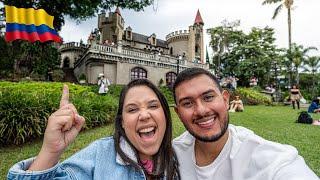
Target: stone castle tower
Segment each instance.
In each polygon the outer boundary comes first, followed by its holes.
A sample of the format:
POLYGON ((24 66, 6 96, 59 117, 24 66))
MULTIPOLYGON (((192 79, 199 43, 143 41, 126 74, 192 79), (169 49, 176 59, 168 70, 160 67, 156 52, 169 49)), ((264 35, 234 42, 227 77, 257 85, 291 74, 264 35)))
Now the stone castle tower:
POLYGON ((204 53, 204 47, 203 28, 204 24, 199 10, 198 9, 195 20, 193 25, 189 26, 189 30, 182 30, 176 31, 171 33, 166 36, 166 40, 168 44, 170 52, 170 54, 175 55, 183 55, 188 61, 201 63, 205 64, 204 53))
POLYGON ((104 11, 101 12, 98 17, 98 28, 101 34, 100 41, 99 43, 101 44, 105 42, 107 39, 107 41, 116 43, 122 40, 123 35, 124 31, 124 20, 121 15, 119 8, 118 8, 114 11, 116 12, 109 12, 109 16, 107 18, 104 11))

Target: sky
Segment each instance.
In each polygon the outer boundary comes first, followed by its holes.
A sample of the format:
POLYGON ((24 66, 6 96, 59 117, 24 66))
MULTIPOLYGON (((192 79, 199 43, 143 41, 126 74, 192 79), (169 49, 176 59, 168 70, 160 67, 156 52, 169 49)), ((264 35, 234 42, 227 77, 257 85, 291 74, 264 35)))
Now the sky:
MULTIPOLYGON (((154 5, 147 7, 144 11, 136 12, 132 10, 120 9, 122 16, 125 21, 125 27, 130 26, 134 32, 146 35, 156 34, 158 38, 165 40, 165 36, 171 32, 186 29, 193 24, 198 8, 204 22, 204 29, 220 26, 223 20, 231 21, 240 20, 240 29, 248 33, 252 27, 256 27, 263 28, 267 26, 274 28, 276 40, 276 45, 280 48, 288 46, 287 10, 283 9, 276 19, 272 20, 273 12, 277 5, 262 5, 263 0, 155 0, 154 5)), ((320 0, 295 0, 292 13, 292 41, 305 47, 313 46, 318 48, 319 51, 312 52, 315 56, 320 54, 320 0)), ((81 38, 85 43, 89 34, 93 29, 97 27, 97 17, 92 18, 77 24, 76 21, 66 17, 64 25, 59 33, 63 38, 65 42, 79 42, 81 38)), ((209 35, 205 34, 205 46, 209 44, 209 35)))

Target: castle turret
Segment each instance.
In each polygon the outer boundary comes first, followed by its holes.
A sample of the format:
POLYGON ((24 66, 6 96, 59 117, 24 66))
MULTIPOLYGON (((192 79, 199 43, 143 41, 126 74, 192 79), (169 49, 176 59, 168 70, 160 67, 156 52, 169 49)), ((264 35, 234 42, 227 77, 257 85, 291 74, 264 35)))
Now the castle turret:
POLYGON ((107 41, 116 43, 122 40, 122 39, 124 32, 124 20, 121 15, 119 8, 117 7, 115 11, 113 12, 109 12, 109 16, 107 17, 106 18, 105 13, 103 10, 101 14, 99 14, 98 22, 98 26, 99 30, 101 33, 100 42, 101 44, 107 41))
POLYGON ((193 25, 189 27, 189 32, 190 30, 189 36, 189 40, 188 49, 189 49, 188 53, 189 53, 188 57, 190 57, 192 61, 196 61, 198 62, 205 63, 204 54, 204 48, 203 43, 204 45, 203 33, 203 29, 204 23, 201 16, 200 11, 198 10, 196 15, 195 20, 193 25))

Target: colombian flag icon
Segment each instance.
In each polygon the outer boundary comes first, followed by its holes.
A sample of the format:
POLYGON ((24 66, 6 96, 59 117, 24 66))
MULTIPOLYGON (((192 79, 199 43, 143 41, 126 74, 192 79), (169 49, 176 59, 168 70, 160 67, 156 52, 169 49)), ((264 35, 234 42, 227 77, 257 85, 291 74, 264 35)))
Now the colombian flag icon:
POLYGON ((62 40, 54 29, 53 24, 54 17, 49 15, 46 11, 42 9, 24 8, 18 8, 11 6, 5 5, 6 19, 6 31, 5 38, 7 42, 13 41, 19 39, 26 40, 31 42, 40 41, 40 42, 53 41, 60 43, 62 42, 62 40))

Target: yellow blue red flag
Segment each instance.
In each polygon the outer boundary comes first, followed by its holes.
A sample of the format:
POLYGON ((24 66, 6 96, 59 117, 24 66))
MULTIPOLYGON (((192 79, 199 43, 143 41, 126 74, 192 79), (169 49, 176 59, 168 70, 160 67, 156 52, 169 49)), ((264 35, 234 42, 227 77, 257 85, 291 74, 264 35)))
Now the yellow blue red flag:
POLYGON ((53 41, 61 43, 62 41, 58 34, 54 29, 53 24, 54 17, 48 14, 45 10, 41 9, 25 8, 19 8, 12 6, 5 5, 6 19, 6 32, 5 37, 6 41, 13 41, 19 39, 26 40, 31 42, 40 41, 40 42, 53 41))

